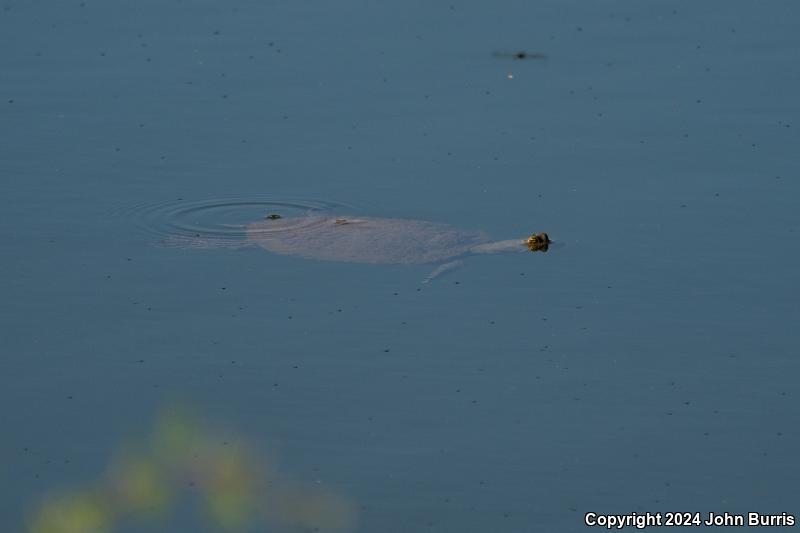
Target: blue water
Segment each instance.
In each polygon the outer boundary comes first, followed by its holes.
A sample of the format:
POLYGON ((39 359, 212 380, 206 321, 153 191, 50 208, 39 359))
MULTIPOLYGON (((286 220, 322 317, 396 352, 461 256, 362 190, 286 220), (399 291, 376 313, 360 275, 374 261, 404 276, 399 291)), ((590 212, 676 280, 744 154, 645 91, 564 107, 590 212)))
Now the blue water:
MULTIPOLYGON (((31 531, 46 496, 98 482, 110 458, 131 439, 147 440, 155 416, 177 400, 190 405, 204 419, 232 428, 294 480, 329 487, 358 510, 350 529, 366 532, 584 531, 584 513, 674 512, 799 514, 798 287, 798 171, 800 8, 794 2, 400 2, 0 1, 0 6, 0 293, 0 523, 4 531, 31 531), (355 214, 437 221, 507 239, 546 230, 561 246, 546 253, 472 257, 461 269, 423 285, 433 266, 325 262, 272 254, 262 249, 165 247, 182 202, 219 206, 231 198, 344 207, 355 214), (520 50, 547 56, 517 61, 500 54, 520 50)), ((113 531, 220 531, 193 509, 192 495, 160 521, 121 520, 113 531)), ((216 226, 245 223, 237 213, 211 221, 216 226)), ((297 524, 272 525, 275 531, 307 531, 297 524)))

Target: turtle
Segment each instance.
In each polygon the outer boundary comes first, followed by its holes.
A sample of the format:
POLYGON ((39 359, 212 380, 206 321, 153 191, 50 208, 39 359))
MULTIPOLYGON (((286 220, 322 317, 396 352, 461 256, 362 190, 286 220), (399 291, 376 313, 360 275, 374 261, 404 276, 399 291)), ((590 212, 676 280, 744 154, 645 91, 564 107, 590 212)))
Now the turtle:
POLYGON ((433 264, 437 266, 423 282, 427 282, 461 265, 463 258, 471 255, 510 252, 546 252, 552 242, 546 232, 535 233, 527 238, 493 241, 485 232, 458 229, 443 223, 408 219, 313 215, 293 217, 268 217, 244 226, 247 242, 277 254, 332 261, 380 264, 433 264))
POLYGON ((535 233, 526 238, 494 241, 484 231, 459 229, 443 223, 412 219, 346 216, 315 212, 308 212, 303 215, 285 216, 275 213, 263 214, 259 220, 241 225, 224 225, 225 231, 204 235, 198 233, 175 235, 161 242, 166 245, 197 248, 228 248, 259 247, 277 254, 329 261, 380 264, 430 264, 436 266, 424 283, 460 266, 464 258, 473 255, 513 252, 546 252, 552 243, 547 233, 535 233))

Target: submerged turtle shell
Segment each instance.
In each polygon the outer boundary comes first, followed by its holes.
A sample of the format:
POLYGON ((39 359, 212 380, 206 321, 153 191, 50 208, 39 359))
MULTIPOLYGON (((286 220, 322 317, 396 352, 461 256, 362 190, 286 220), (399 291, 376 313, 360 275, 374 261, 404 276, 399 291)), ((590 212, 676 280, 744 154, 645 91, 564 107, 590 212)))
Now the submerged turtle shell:
POLYGON ((460 230, 444 224, 406 219, 330 217, 311 216, 268 219, 247 225, 246 230, 249 241, 274 253, 331 261, 392 264, 433 263, 453 258, 468 253, 475 246, 489 241, 488 235, 480 231, 460 230))

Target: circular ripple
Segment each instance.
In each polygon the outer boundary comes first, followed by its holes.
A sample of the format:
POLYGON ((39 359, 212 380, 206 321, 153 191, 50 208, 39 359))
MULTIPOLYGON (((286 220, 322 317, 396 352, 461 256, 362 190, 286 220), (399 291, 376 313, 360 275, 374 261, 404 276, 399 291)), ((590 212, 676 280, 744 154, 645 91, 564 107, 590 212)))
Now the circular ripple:
POLYGON ((223 244, 227 242, 233 243, 244 240, 247 235, 246 225, 263 220, 268 214, 279 214, 283 222, 273 231, 296 231, 315 225, 319 220, 318 216, 336 213, 353 207, 343 204, 318 200, 281 200, 248 196, 250 197, 228 197, 199 200, 186 200, 181 198, 157 203, 139 204, 128 209, 123 215, 133 219, 139 228, 162 242, 166 242, 184 239, 201 239, 207 243, 223 244))

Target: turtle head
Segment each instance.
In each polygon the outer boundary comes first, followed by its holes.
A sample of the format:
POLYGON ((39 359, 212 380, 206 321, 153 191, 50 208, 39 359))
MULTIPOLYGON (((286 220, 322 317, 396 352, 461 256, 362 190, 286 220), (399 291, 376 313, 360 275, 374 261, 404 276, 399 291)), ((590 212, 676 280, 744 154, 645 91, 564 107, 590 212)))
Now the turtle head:
POLYGON ((547 233, 542 232, 540 233, 532 234, 526 241, 526 245, 530 251, 534 252, 539 251, 546 252, 551 242, 547 233))

